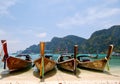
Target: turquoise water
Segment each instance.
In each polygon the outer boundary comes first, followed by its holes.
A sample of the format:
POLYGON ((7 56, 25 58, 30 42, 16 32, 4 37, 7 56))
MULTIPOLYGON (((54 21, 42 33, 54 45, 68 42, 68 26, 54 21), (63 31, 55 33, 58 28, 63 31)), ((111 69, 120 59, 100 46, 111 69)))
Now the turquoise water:
MULTIPOLYGON (((109 64, 111 68, 115 68, 115 67, 120 69, 120 56, 112 56, 109 58, 111 58, 109 62, 109 64)), ((94 60, 98 60, 106 57, 106 54, 98 54, 98 58, 96 59, 92 58, 88 58, 93 61, 94 60)), ((96 54, 89 54, 92 56, 96 56, 96 54)), ((90 55, 88 54, 79 54, 82 55, 90 55)))
MULTIPOLYGON (((111 68, 112 66, 112 68, 116 67, 120 68, 120 57, 115 56, 111 56, 111 58, 109 62, 111 68)), ((97 59, 90 58, 88 59, 94 60, 98 60, 104 58, 105 58, 106 54, 97 54, 99 55, 97 59)), ((38 58, 39 58, 39 54, 33 54, 35 55, 31 55, 32 59, 34 60, 38 58)), ((60 54, 59 54, 53 54, 53 59, 56 61, 59 55, 60 57, 60 54)), ((91 54, 92 56, 96 56, 96 54, 91 54)), ((79 54, 82 55, 84 54, 79 54)), ((86 55, 88 55, 87 53, 86 55)))
MULTIPOLYGON (((111 56, 111 60, 109 62, 111 70, 112 69, 116 68, 119 69, 120 69, 120 57, 115 56, 111 56)), ((40 55, 38 54, 30 54, 30 55, 32 59, 33 62, 34 60, 40 57, 40 55)), ((107 55, 105 54, 99 54, 99 55, 98 59, 94 59, 92 58, 89 60, 97 60, 105 57, 107 55)), ((0 56, 0 70, 3 69, 3 62, 1 60, 2 58, 0 56)), ((60 54, 53 54, 53 60, 54 58, 55 62, 60 54)), ((91 54, 92 56, 96 56, 96 54, 91 54)), ((88 55, 89 54, 85 54, 84 55, 88 55)), ((79 55, 83 55, 83 54, 81 54, 79 55)))

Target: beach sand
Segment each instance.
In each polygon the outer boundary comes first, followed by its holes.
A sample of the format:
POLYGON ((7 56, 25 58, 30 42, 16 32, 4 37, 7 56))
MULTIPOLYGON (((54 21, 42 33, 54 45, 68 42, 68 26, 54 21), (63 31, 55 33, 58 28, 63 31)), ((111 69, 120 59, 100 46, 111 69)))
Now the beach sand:
POLYGON ((32 69, 18 71, 16 72, 9 73, 9 71, 5 70, 1 71, 0 80, 0 84, 120 84, 120 73, 118 69, 115 70, 115 69, 108 72, 102 72, 94 71, 90 71, 82 69, 77 69, 77 75, 74 75, 72 72, 64 71, 59 70, 55 69, 45 74, 44 81, 45 82, 41 82, 41 79, 39 77, 39 72, 35 71, 34 71, 33 67, 32 69))

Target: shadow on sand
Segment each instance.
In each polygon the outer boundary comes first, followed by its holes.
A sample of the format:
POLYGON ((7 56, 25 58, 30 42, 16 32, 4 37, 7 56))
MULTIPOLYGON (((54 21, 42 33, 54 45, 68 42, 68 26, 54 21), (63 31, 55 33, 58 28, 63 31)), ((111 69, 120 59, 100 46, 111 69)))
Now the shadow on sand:
POLYGON ((120 75, 116 75, 106 71, 104 71, 105 74, 116 77, 120 77, 120 75))
POLYGON ((30 67, 22 69, 19 70, 13 71, 10 72, 9 70, 2 71, 0 74, 1 78, 0 79, 6 78, 6 77, 18 75, 26 72, 30 70, 32 68, 30 67))
POLYGON ((80 69, 77 68, 76 71, 76 75, 73 73, 75 72, 70 71, 60 68, 61 69, 57 69, 59 70, 66 74, 74 75, 75 76, 78 78, 80 78, 79 74, 81 73, 80 69))
MULTIPOLYGON (((53 76, 57 73, 57 69, 55 67, 54 69, 46 73, 45 72, 44 79, 50 78, 49 77, 53 76)), ((39 71, 33 71, 33 75, 38 78, 40 79, 40 75, 39 71)))
POLYGON ((80 69, 90 71, 92 72, 104 74, 116 77, 120 77, 120 75, 116 75, 111 73, 112 72, 106 71, 102 71, 91 69, 84 68, 80 68, 80 69))

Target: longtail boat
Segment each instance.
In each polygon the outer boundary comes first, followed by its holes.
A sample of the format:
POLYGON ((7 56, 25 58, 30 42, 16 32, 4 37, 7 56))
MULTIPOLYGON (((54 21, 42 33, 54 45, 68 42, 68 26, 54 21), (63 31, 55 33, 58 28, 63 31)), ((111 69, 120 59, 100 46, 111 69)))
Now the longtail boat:
POLYGON ((78 64, 78 62, 76 58, 77 51, 76 53, 77 49, 76 51, 77 48, 77 45, 75 45, 74 48, 74 58, 73 58, 69 55, 62 55, 58 57, 57 61, 57 65, 58 69, 63 69, 69 71, 74 72, 75 75, 76 73, 76 68, 78 64))
POLYGON ((10 71, 14 71, 26 68, 31 67, 32 63, 31 59, 26 58, 26 59, 19 58, 17 57, 9 56, 8 53, 7 48, 7 44, 6 40, 1 40, 2 45, 4 54, 2 62, 3 60, 4 64, 4 69, 6 69, 6 64, 9 70, 10 71))
MULTIPOLYGON (((92 61, 88 60, 81 61, 79 56, 77 57, 79 61, 78 67, 80 68, 84 68, 94 70, 100 71, 104 71, 106 64, 108 67, 108 63, 113 49, 113 45, 110 45, 108 51, 107 56, 105 58, 92 61)), ((109 66, 108 69, 109 71, 109 66)))
POLYGON ((46 56, 45 58, 44 54, 45 44, 44 42, 40 42, 40 51, 41 55, 40 58, 36 59, 34 62, 34 63, 39 71, 40 73, 40 78, 43 79, 44 82, 44 74, 51 70, 55 68, 56 62, 55 61, 50 59, 50 57, 46 56))

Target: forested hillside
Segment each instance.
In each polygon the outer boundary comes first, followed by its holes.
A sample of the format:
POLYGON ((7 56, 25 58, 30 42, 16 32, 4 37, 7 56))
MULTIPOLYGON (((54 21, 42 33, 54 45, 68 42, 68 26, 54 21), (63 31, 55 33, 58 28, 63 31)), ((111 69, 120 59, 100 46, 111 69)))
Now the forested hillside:
MULTIPOLYGON (((101 53, 106 53, 107 49, 110 44, 113 44, 115 46, 114 49, 115 52, 120 52, 120 25, 115 25, 117 26, 113 26, 110 28, 97 31, 94 32, 89 39, 84 39, 84 38, 73 35, 69 35, 65 37, 61 38, 57 37, 51 38, 53 39, 49 42, 46 42, 46 50, 50 50, 54 52, 55 53, 57 53, 61 51, 73 52, 73 47, 74 45, 78 45, 79 47, 79 53, 98 53, 96 52, 101 53)), ((40 52, 39 47, 39 45, 34 45, 30 46, 31 47, 25 49, 22 53, 38 53, 40 52)))

